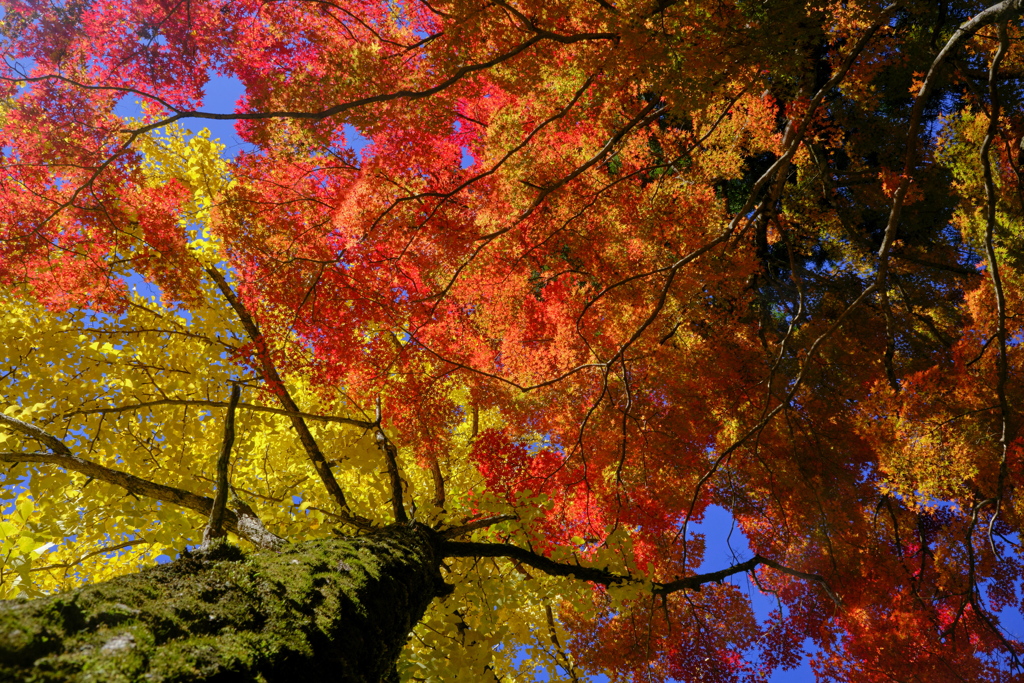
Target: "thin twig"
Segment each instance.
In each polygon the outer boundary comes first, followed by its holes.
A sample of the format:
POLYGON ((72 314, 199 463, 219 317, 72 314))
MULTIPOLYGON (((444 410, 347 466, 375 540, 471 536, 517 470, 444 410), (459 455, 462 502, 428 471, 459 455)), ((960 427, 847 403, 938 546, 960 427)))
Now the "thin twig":
MULTIPOLYGON (((172 399, 168 398, 120 406, 77 410, 64 413, 66 417, 80 415, 117 413, 143 409, 155 406, 192 406, 222 408, 229 406, 227 402, 198 399, 172 399)), ((314 414, 239 402, 237 409, 268 413, 288 417, 297 417, 307 420, 342 424, 357 427, 365 430, 373 428, 373 423, 369 421, 343 417, 318 415, 314 414)))
POLYGON ((90 552, 67 562, 30 568, 28 572, 34 572, 58 569, 67 569, 79 566, 86 560, 97 555, 101 554, 114 552, 137 545, 150 543, 151 542, 143 538, 139 538, 111 546, 107 546, 90 552))

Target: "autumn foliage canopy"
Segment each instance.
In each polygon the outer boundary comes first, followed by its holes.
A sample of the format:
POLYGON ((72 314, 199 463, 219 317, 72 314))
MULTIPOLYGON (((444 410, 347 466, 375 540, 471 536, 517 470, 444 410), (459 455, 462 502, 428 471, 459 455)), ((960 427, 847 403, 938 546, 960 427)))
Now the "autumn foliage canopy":
POLYGON ((1024 332, 1024 32, 1020 0, 975 1, 535 0, 4 0, 0 45, 0 317, 0 460, 9 502, 0 530, 0 595, 34 595, 132 571, 202 540, 201 496, 211 496, 231 383, 241 386, 230 486, 274 534, 296 541, 408 519, 626 578, 601 584, 495 557, 449 559, 446 574, 456 593, 435 603, 408 643, 400 670, 406 680, 531 680, 545 669, 559 680, 760 681, 798 662, 807 647, 821 681, 1008 681, 1022 675, 1023 642, 1003 624, 1021 609, 1024 458, 1021 344, 1024 332), (730 562, 697 527, 711 505, 726 510, 751 549, 730 562), (245 87, 233 111, 208 108, 208 93, 226 78, 245 87), (227 149, 202 128, 213 119, 233 121, 241 143, 227 149), (672 581, 733 567, 731 582, 687 588, 672 581), (749 592, 762 590, 774 607, 768 618, 755 619, 749 592))

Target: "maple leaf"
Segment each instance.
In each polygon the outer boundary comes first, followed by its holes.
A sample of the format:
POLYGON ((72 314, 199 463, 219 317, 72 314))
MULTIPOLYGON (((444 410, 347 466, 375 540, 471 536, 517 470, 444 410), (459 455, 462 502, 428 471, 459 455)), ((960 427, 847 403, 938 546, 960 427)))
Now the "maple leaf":
MULTIPOLYGON (((4 620, 1 633, 58 633, 44 644, 1 644, 0 677, 19 678, 39 662, 72 678, 91 666, 88 653, 136 652, 115 664, 126 678, 179 676, 164 648, 210 653, 210 674, 274 678, 286 665, 314 677, 331 667, 356 680, 698 680, 763 680, 800 662, 807 642, 822 680, 1006 680, 1020 675, 1022 644, 999 620, 1020 603, 1021 354, 1024 248, 1020 2, 891 5, 868 2, 498 2, 60 3, 14 0, 5 7, 0 82, 0 460, 6 464, 0 539, 0 598, 31 597, 45 629, 4 620), (695 528, 715 505, 731 517, 751 554, 716 565, 722 540, 695 528), (212 111, 204 97, 225 76, 245 89, 233 111, 212 111), (231 120, 244 149, 231 157, 203 125, 231 120), (65 592, 97 613, 51 624, 65 592), (125 610, 110 602, 119 590, 156 601, 125 610), (174 612, 179 636, 152 631, 163 608, 174 612), (772 596, 774 612, 759 620, 751 592, 772 596), (420 596, 390 616, 378 610, 398 594, 420 596), (372 664, 352 648, 351 613, 372 664), (286 556, 304 578, 273 577, 286 556), (252 599, 260 594, 289 596, 291 608, 252 599), (123 117, 125 97, 140 103, 135 118, 123 117)), ((0 621, 22 612, 0 605, 0 621)))

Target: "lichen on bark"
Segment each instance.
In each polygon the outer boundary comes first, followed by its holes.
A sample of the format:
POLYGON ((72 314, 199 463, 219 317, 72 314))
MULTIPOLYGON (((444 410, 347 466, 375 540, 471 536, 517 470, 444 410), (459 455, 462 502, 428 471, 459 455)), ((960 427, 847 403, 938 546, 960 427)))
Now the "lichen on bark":
POLYGON ((364 536, 306 542, 271 551, 244 553, 231 545, 217 544, 207 554, 184 556, 175 562, 63 594, 32 600, 0 602, 0 681, 51 682, 65 681, 115 683, 121 681, 259 681, 330 680, 345 683, 375 683, 393 678, 395 663, 408 636, 434 597, 445 592, 430 530, 415 524, 389 527, 364 536))

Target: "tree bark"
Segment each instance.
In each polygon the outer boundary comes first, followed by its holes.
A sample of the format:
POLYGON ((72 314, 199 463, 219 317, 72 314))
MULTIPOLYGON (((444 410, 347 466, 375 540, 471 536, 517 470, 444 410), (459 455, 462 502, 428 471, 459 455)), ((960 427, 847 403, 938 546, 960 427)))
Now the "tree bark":
POLYGON ((396 680, 395 664, 408 635, 434 597, 451 590, 442 582, 432 531, 417 525, 396 525, 360 537, 315 541, 247 554, 221 541, 204 554, 187 555, 174 562, 66 593, 38 599, 0 602, 0 681, 50 682, 209 681, 336 681, 340 683, 373 683, 396 680))

